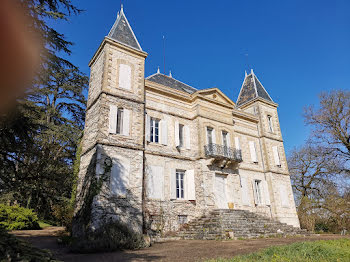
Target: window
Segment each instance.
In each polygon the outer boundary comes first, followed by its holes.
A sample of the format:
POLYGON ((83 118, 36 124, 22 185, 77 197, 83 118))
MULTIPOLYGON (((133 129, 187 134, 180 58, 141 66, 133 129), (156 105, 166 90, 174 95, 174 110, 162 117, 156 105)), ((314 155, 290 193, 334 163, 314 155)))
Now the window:
POLYGON ((187 223, 187 215, 179 215, 178 217, 178 221, 179 225, 182 225, 187 223))
POLYGON ((185 171, 181 170, 176 170, 176 198, 179 199, 183 199, 185 198, 184 193, 184 183, 185 171))
POLYGON ((254 182, 254 186, 255 200, 257 205, 261 205, 262 204, 261 185, 261 180, 255 180, 254 182))
POLYGON ((268 120, 269 130, 270 132, 274 132, 273 128, 272 117, 273 116, 269 115, 267 116, 268 120))
POLYGON ((253 141, 249 141, 249 145, 251 157, 252 162, 256 164, 258 164, 257 154, 256 149, 255 142, 253 141))
POLYGON ((123 131, 123 118, 124 112, 123 108, 118 108, 117 112, 117 116, 116 131, 117 134, 121 134, 123 131))
POLYGON ((158 119, 152 118, 150 120, 150 142, 160 143, 159 142, 159 125, 160 121, 158 119))
POLYGON ((120 64, 119 69, 119 87, 125 89, 130 90, 131 88, 131 67, 128 65, 124 64, 120 64))
POLYGON ((228 146, 228 133, 226 131, 222 131, 223 145, 223 146, 227 148, 228 146))
POLYGON ((179 125, 179 147, 183 147, 184 143, 184 125, 180 124, 179 125))
POLYGON ((207 141, 209 145, 212 144, 213 144, 213 129, 209 127, 207 127, 207 141))

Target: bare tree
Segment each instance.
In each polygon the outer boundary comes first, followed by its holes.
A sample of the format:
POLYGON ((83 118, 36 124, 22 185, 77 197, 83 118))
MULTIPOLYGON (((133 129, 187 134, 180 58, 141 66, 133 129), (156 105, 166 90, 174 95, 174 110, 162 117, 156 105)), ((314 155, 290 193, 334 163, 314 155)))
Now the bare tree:
POLYGON ((319 95, 320 102, 319 103, 319 107, 316 109, 312 106, 305 108, 304 116, 306 123, 313 127, 312 140, 321 144, 334 152, 336 156, 344 159, 345 163, 344 170, 349 173, 350 171, 349 165, 350 159, 350 91, 346 90, 335 90, 337 91, 324 92, 319 95))

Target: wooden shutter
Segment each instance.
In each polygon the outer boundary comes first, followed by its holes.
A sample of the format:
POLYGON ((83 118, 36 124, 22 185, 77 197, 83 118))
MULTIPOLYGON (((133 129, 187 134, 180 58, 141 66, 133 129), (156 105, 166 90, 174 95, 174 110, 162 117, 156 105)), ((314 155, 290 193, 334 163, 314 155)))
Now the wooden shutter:
POLYGON ((184 128, 184 133, 185 147, 186 149, 190 149, 190 130, 189 126, 185 125, 184 128))
POLYGON ((167 121, 164 119, 160 121, 160 138, 161 142, 163 145, 167 145, 168 143, 168 128, 167 121))
POLYGON ((120 64, 119 67, 119 87, 125 89, 130 90, 131 88, 131 67, 128 65, 124 64, 120 64))
POLYGON ((101 160, 102 156, 101 155, 101 151, 100 153, 98 147, 97 149, 96 164, 96 174, 99 175, 103 174, 104 173, 104 169, 101 164, 101 160))
POLYGON ((179 122, 177 121, 175 121, 175 145, 176 147, 180 145, 179 134, 179 122))
POLYGON ((258 202, 258 198, 256 190, 255 181, 256 180, 252 180, 252 185, 254 200, 254 202, 257 206, 259 203, 258 202))
POLYGON ((187 170, 185 173, 185 178, 186 182, 185 184, 185 188, 187 188, 186 193, 186 199, 190 200, 194 200, 196 199, 196 195, 195 184, 194 170, 187 170))
POLYGON ((271 205, 270 201, 270 197, 268 188, 268 184, 266 180, 262 181, 262 182, 264 194, 264 197, 265 203, 268 207, 269 206, 271 205))
POLYGON ((230 147, 231 147, 230 137, 230 133, 227 133, 227 137, 226 135, 227 141, 227 146, 230 147))
POLYGON ((170 199, 177 199, 176 190, 176 169, 171 169, 170 178, 170 199))
POLYGON ((249 141, 249 143, 251 158, 252 162, 259 162, 257 161, 257 157, 255 143, 254 141, 249 141))
POLYGON ((212 129, 212 138, 213 144, 216 144, 216 138, 215 129, 212 129))
POLYGON ((241 186, 242 200, 242 204, 245 205, 250 205, 250 201, 248 185, 247 179, 245 177, 241 177, 241 186))
POLYGON ((240 149, 239 137, 235 137, 235 147, 236 149, 240 149))
POLYGON ((148 170, 147 189, 147 194, 149 198, 163 200, 164 198, 164 180, 163 167, 159 166, 149 166, 148 170))
POLYGON ((127 188, 128 188, 129 180, 130 161, 126 160, 122 161, 119 159, 113 159, 113 163, 111 171, 110 182, 110 189, 112 194, 114 195, 121 196, 125 197, 127 188))
POLYGON ((146 119, 145 128, 146 141, 148 141, 149 143, 150 139, 150 117, 147 113, 146 115, 146 119))
POLYGON ((124 108, 123 111, 123 126, 122 124, 123 130, 123 135, 128 136, 129 136, 130 128, 130 110, 124 108))
POLYGON ((278 147, 276 146, 274 146, 272 147, 273 151, 274 158, 275 164, 276 166, 280 166, 280 159, 278 151, 278 147))
POLYGON ((280 185, 280 193, 281 203, 282 207, 288 207, 289 205, 288 194, 287 187, 284 185, 280 185))
POLYGON ((109 120, 109 133, 111 133, 115 134, 116 132, 117 121, 117 117, 118 107, 114 105, 110 105, 109 120))

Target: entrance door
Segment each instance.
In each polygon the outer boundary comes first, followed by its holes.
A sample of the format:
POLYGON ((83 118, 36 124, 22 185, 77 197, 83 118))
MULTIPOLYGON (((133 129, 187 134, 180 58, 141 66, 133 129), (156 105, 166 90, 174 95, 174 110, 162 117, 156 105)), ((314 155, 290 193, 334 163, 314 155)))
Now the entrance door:
POLYGON ((227 209, 228 207, 226 195, 226 177, 221 175, 215 175, 215 192, 216 204, 218 208, 223 209, 227 209))

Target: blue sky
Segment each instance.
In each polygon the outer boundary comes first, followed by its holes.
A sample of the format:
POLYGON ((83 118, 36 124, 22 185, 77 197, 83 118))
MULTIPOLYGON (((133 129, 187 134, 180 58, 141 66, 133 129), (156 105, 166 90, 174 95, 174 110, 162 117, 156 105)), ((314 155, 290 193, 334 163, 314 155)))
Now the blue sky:
MULTIPOLYGON (((149 54, 146 60, 146 76, 155 73, 159 65, 163 74, 163 34, 166 39, 166 75, 171 69, 173 77, 199 89, 217 87, 235 102, 244 77, 244 70, 248 68, 246 56, 248 52, 248 62, 274 101, 280 105, 278 109, 281 127, 287 153, 296 146, 302 145, 309 135, 309 129, 305 125, 302 117, 303 107, 312 104, 317 104, 319 92, 334 89, 349 89, 350 63, 350 1, 329 0, 277 1, 249 1, 245 0, 223 1, 159 1, 123 0, 124 11, 143 50, 149 54)), ((85 73, 89 74, 88 62, 114 23, 121 1, 111 0, 86 0, 73 2, 86 11, 66 22, 54 22, 54 28, 66 35, 67 40, 75 42, 69 59, 85 73)))

